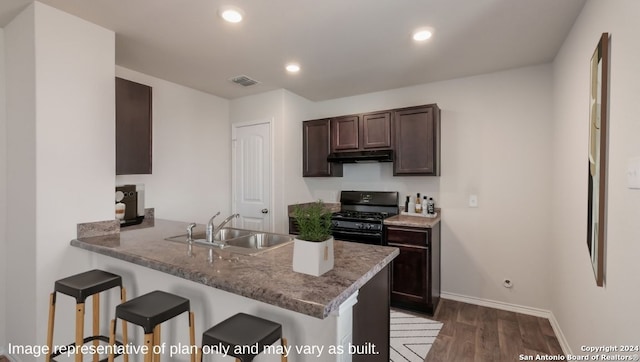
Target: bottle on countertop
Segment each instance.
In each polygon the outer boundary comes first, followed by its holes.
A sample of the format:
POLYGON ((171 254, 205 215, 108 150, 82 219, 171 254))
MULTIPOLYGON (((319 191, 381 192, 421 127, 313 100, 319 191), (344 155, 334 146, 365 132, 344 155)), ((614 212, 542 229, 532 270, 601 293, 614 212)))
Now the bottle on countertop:
POLYGON ((420 214, 422 213, 422 206, 420 197, 420 193, 418 193, 417 196, 415 203, 415 213, 420 214))
POLYGON ((409 211, 409 205, 411 196, 407 195, 406 198, 404 206, 404 211, 407 212, 409 211))
POLYGON ((426 194, 424 197, 423 195, 422 206, 422 213, 423 215, 427 215, 428 213, 428 202, 426 194))
POLYGON ((433 199, 433 198, 430 197, 427 204, 428 214, 433 215, 435 214, 435 203, 433 199))
POLYGON ((409 201, 407 210, 406 211, 410 213, 416 212, 415 211, 415 207, 416 203, 414 202, 413 198, 409 197, 409 201))

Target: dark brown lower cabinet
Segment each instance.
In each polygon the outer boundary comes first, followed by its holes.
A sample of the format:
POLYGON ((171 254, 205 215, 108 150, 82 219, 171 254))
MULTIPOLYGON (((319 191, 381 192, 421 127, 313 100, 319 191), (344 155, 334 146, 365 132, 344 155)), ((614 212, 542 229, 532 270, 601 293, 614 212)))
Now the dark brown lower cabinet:
POLYGON ((353 312, 353 345, 359 348, 360 354, 355 354, 351 357, 353 362, 389 362, 390 322, 389 287, 390 271, 389 265, 384 268, 360 289, 357 297, 358 301, 354 307, 353 312), (372 346, 375 346, 375 351, 371 350, 372 346))
POLYGON ((400 248, 400 254, 392 263, 391 278, 391 306, 434 315, 440 296, 440 223, 433 228, 420 228, 393 226, 385 226, 385 234, 388 245, 400 248))

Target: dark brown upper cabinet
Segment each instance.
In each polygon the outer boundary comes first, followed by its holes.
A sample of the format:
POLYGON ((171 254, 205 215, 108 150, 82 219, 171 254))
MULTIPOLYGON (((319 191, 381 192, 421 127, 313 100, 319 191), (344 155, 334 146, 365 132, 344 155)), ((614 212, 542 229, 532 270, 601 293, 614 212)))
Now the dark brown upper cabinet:
POLYGON ((393 120, 395 137, 394 176, 409 175, 440 176, 440 110, 436 104, 429 105, 397 109, 393 111, 393 120))
POLYGON ((328 163, 327 158, 331 149, 331 119, 322 119, 303 122, 303 177, 342 177, 342 164, 328 163))
POLYGON ((362 142, 361 149, 388 149, 392 147, 391 126, 391 112, 380 112, 376 113, 363 114, 362 118, 362 124, 360 128, 362 142))
POLYGON ((332 152, 349 151, 356 151, 359 147, 359 116, 346 116, 331 119, 330 128, 331 126, 331 148, 332 152))
POLYGON ((391 133, 391 112, 377 112, 365 114, 336 117, 331 120, 331 133, 332 137, 331 152, 343 152, 363 150, 384 149, 390 149, 392 140, 391 133))
POLYGON ((116 175, 135 174, 152 174, 152 87, 120 78, 116 78, 116 175))
POLYGON ((440 176, 440 110, 436 104, 419 106, 313 120, 303 122, 303 177, 342 177, 343 163, 354 154, 369 154, 373 151, 393 150, 394 164, 394 176, 414 175, 431 176, 440 176), (327 162, 327 155, 332 154, 330 158, 337 162, 327 162))

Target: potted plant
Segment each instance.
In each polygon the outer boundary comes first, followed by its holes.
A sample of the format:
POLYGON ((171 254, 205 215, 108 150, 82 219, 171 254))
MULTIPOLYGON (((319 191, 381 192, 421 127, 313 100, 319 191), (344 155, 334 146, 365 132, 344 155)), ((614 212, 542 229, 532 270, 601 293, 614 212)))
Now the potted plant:
POLYGON ((318 200, 317 202, 301 205, 297 205, 294 209, 293 216, 298 225, 299 233, 294 240, 293 271, 316 276, 320 276, 333 268, 334 264, 334 241, 331 235, 331 212, 327 209, 322 201, 318 200))

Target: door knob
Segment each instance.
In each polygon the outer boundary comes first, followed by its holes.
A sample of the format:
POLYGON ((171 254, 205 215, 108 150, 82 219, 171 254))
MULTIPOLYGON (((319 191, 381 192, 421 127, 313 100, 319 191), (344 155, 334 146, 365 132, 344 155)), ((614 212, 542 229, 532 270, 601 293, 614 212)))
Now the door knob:
POLYGON ((260 211, 264 214, 267 214, 268 213, 268 209, 265 208, 260 211))

